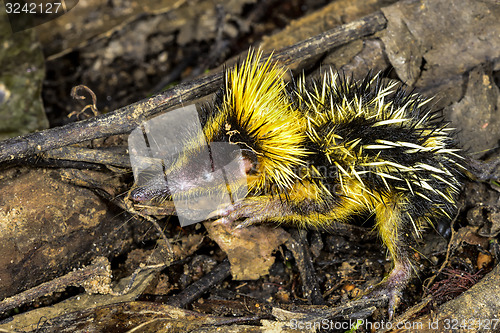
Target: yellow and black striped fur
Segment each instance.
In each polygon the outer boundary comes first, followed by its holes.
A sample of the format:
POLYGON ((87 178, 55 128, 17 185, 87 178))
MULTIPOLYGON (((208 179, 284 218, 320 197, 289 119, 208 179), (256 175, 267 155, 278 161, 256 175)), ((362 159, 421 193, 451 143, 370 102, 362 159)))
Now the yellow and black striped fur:
MULTIPOLYGON (((458 150, 453 147, 452 132, 436 113, 430 112, 427 106, 429 101, 398 87, 397 81, 383 80, 377 75, 370 75, 360 82, 329 71, 315 82, 306 82, 302 79, 286 84, 282 78, 284 70, 272 64, 270 60, 260 63, 260 55, 251 55, 243 63, 226 72, 225 84, 211 105, 204 107, 201 116, 203 135, 208 142, 225 142, 233 144, 244 153, 239 170, 246 180, 241 183, 248 187, 248 195, 242 200, 218 210, 220 222, 240 221, 240 226, 266 222, 285 223, 305 227, 327 227, 333 223, 347 222, 355 215, 374 216, 376 227, 394 262, 394 269, 384 281, 372 291, 372 295, 388 293, 391 301, 390 310, 395 307, 400 293, 412 275, 411 256, 415 236, 419 235, 424 225, 440 218, 450 218, 456 209, 456 198, 461 187, 463 168, 458 150)), ((152 191, 146 186, 133 189, 131 197, 138 201, 164 199, 170 195, 171 191, 152 191)), ((190 156, 196 154, 195 150, 187 150, 172 168, 193 169, 192 178, 199 166, 189 164, 190 156)), ((211 191, 210 186, 196 181, 197 192, 211 191)))

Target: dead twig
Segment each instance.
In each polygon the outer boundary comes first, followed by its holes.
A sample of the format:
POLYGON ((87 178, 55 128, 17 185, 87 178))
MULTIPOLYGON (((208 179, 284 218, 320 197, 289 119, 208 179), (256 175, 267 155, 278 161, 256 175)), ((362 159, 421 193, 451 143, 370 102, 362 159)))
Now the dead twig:
POLYGON ((87 92, 91 95, 92 100, 92 104, 87 104, 82 110, 78 111, 74 111, 69 114, 68 117, 69 118, 75 115, 76 116, 78 117, 84 115, 84 113, 87 109, 91 110, 94 116, 98 116, 99 112, 96 105, 97 99, 97 98, 94 92, 88 87, 84 85, 78 85, 74 87, 73 87, 71 91, 71 96, 73 99, 84 100, 85 96, 79 94, 80 91, 83 90, 87 92))
POLYGON ((424 290, 426 291, 430 290, 430 287, 433 283, 437 276, 439 276, 449 263, 449 259, 452 255, 455 250, 454 246, 460 242, 456 240, 457 234, 454 229, 454 225, 460 213, 460 209, 456 214, 450 225, 451 233, 451 237, 447 247, 447 250, 445 258, 437 273, 435 274, 427 280, 424 286, 424 290))
POLYGON ((284 245, 292 252, 297 264, 302 281, 304 296, 306 297, 310 304, 321 305, 325 304, 318 281, 309 249, 303 236, 303 230, 292 230, 292 237, 284 245))
POLYGON ((210 289, 221 282, 230 275, 230 265, 227 257, 223 262, 216 267, 209 273, 186 288, 179 294, 175 296, 171 297, 167 304, 171 306, 177 307, 181 308, 189 304, 197 299, 210 289))

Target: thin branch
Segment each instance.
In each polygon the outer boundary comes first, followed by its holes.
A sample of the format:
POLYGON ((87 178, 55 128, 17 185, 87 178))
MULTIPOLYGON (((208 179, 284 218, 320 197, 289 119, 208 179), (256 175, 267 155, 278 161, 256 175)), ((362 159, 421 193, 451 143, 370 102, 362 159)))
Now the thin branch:
POLYGON ((226 258, 225 260, 212 270, 212 271, 184 289, 180 294, 171 297, 167 303, 169 305, 182 308, 182 307, 186 306, 199 298, 205 293, 217 285, 230 275, 230 266, 229 262, 226 258))

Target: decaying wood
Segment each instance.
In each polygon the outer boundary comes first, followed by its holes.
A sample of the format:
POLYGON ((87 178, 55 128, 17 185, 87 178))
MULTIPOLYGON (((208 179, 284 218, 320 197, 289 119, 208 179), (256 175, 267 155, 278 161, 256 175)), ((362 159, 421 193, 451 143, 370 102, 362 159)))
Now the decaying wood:
MULTIPOLYGON (((62 275, 89 262, 97 256, 112 257, 129 249, 132 244, 134 230, 118 215, 120 211, 114 210, 92 191, 86 188, 75 186, 61 180, 61 173, 55 170, 20 168, 14 168, 2 173, 0 204, 0 282, 0 299, 11 296, 62 275)), ((110 188, 115 187, 116 180, 110 179, 106 173, 85 171, 92 174, 94 181, 106 182, 110 188)), ((149 224, 144 226, 143 232, 149 228, 149 224)), ((141 229, 141 224, 135 226, 141 229)))
POLYGON ((103 164, 108 165, 126 168, 130 168, 130 160, 124 149, 121 152, 117 151, 112 151, 108 149, 101 149, 95 148, 93 149, 81 147, 71 147, 63 147, 51 150, 43 153, 42 157, 48 159, 55 159, 75 161, 81 161, 91 163, 103 164))
POLYGON ((113 292, 110 286, 111 280, 111 269, 109 261, 104 257, 96 257, 93 261, 91 265, 69 273, 63 276, 50 281, 5 299, 0 302, 0 313, 7 311, 20 306, 27 302, 31 302, 43 296, 49 295, 55 292, 62 291, 69 286, 82 286, 86 288, 88 292, 97 292, 106 294, 113 292), (91 281, 97 281, 95 284, 91 281))

